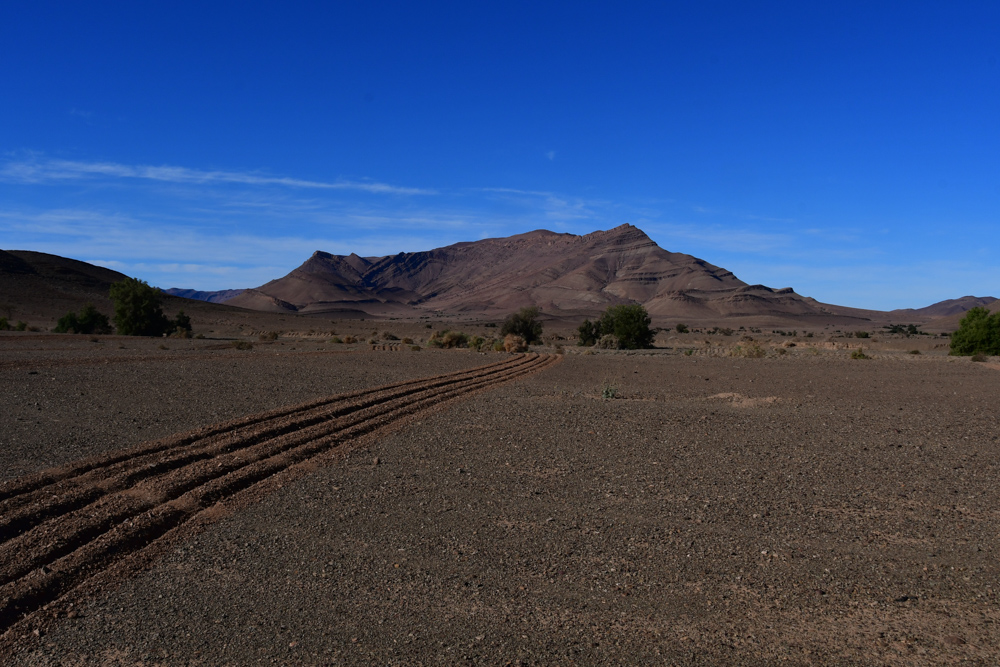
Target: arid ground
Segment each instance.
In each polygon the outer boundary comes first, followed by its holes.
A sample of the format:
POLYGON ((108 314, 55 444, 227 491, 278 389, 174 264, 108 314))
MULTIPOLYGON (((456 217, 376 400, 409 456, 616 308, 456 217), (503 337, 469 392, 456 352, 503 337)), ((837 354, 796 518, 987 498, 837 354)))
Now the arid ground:
POLYGON ((850 340, 776 338, 762 343, 763 358, 730 356, 737 337, 662 337, 662 349, 637 353, 539 349, 526 356, 451 350, 380 350, 285 336, 241 351, 220 340, 162 340, 0 333, 0 452, 0 567, 3 663, 27 665, 284 664, 994 664, 1000 654, 1000 493, 1000 422, 997 411, 1000 365, 947 357, 938 339, 865 341, 868 359, 850 359, 850 340))

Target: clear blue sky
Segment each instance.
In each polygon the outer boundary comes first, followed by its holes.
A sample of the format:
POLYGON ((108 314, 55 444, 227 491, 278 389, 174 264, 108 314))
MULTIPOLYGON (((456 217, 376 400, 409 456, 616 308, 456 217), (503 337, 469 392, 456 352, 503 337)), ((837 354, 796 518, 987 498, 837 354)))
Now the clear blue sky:
POLYGON ((689 253, 732 270, 744 281, 782 287, 835 304, 884 309, 914 307, 968 294, 1000 295, 1000 2, 452 2, 35 2, 0 4, 0 248, 38 250, 103 264, 158 285, 210 289, 255 286, 287 273, 315 251, 383 255, 544 228, 578 234, 632 222, 668 250, 689 253))

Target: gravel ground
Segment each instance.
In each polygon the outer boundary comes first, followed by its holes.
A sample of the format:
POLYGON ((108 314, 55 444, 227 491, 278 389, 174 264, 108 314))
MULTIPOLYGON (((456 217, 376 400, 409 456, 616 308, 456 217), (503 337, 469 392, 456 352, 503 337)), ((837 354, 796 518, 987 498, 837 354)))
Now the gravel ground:
MULTIPOLYGON (((219 522, 116 590, 81 607, 18 656, 20 664, 504 664, 771 664, 896 664, 993 663, 1000 647, 998 605, 997 395, 1000 373, 985 365, 944 358, 890 356, 864 361, 821 355, 758 359, 570 354, 554 368, 435 413, 219 522)), ((88 442, 114 442, 113 447, 330 392, 331 375, 371 384, 483 363, 477 355, 461 353, 298 356, 204 362, 108 366, 98 371, 101 401, 121 408, 105 407, 86 418, 88 442), (171 400, 179 402, 158 424, 142 416, 147 432, 134 433, 129 420, 171 400), (139 389, 150 374, 167 374, 155 401, 139 389)), ((51 444, 59 426, 43 422, 21 430, 14 458, 23 471, 82 456, 69 439, 51 444)), ((78 401, 64 389, 38 390, 35 377, 7 368, 2 379, 30 398, 5 400, 4 410, 48 395, 44 417, 80 423, 78 401)))
POLYGON ((0 470, 0 482, 35 471, 183 431, 324 396, 485 364, 483 356, 470 353, 448 354, 434 350, 374 353, 317 342, 254 343, 253 350, 233 350, 229 341, 148 339, 102 336, 94 343, 84 336, 22 335, 0 334, 0 414, 4 416, 0 442, 4 465, 0 470))

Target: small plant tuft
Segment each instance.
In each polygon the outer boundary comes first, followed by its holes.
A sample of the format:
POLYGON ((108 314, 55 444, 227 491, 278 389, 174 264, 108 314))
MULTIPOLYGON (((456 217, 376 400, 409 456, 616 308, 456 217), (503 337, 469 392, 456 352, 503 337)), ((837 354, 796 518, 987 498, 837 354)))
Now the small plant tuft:
POLYGON ((859 348, 853 351, 850 356, 851 359, 860 360, 869 359, 873 358, 863 352, 863 348, 859 347, 859 348))
POLYGON ((235 340, 230 344, 234 349, 247 351, 252 350, 254 346, 252 342, 240 340, 235 340))

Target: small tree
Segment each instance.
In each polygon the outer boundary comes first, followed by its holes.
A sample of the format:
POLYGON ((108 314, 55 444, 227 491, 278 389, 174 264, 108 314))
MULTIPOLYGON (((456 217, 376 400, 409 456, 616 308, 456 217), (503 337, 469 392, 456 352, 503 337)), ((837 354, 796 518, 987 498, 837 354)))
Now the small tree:
POLYGON ((110 295, 114 305, 114 322, 119 334, 141 336, 160 336, 173 328, 172 324, 163 313, 161 307, 161 293, 140 279, 126 278, 111 285, 110 295))
POLYGON ((109 334, 112 330, 107 316, 101 313, 92 304, 88 304, 80 311, 79 315, 73 312, 68 313, 58 320, 57 324, 53 331, 57 333, 96 334, 109 334))
POLYGON ((983 307, 977 307, 969 310, 961 320, 959 329, 951 334, 950 353, 954 355, 962 355, 966 356, 978 354, 1000 355, 1000 311, 990 314, 989 310, 983 307))
POLYGON ((619 305, 609 307, 597 322, 592 323, 587 319, 578 329, 580 345, 591 346, 595 344, 603 348, 612 347, 622 349, 642 349, 651 347, 656 332, 649 328, 651 320, 645 308, 639 304, 619 305))
POLYGON ((682 323, 678 323, 677 325, 676 323, 675 329, 677 333, 688 333, 688 329, 687 325, 682 323))
POLYGON ((583 323, 578 329, 578 346, 592 346, 597 342, 600 337, 600 330, 598 324, 585 319, 583 323))
POLYGON ((527 345, 535 342, 540 342, 543 329, 543 324, 536 319, 541 313, 536 306, 522 308, 516 313, 509 315, 505 320, 501 329, 501 335, 506 336, 510 334, 522 337, 527 345))
POLYGON ((602 335, 611 334, 618 338, 623 349, 642 349, 652 347, 652 342, 656 333, 649 328, 651 319, 643 306, 639 304, 623 305, 610 306, 602 316, 599 322, 602 335))

